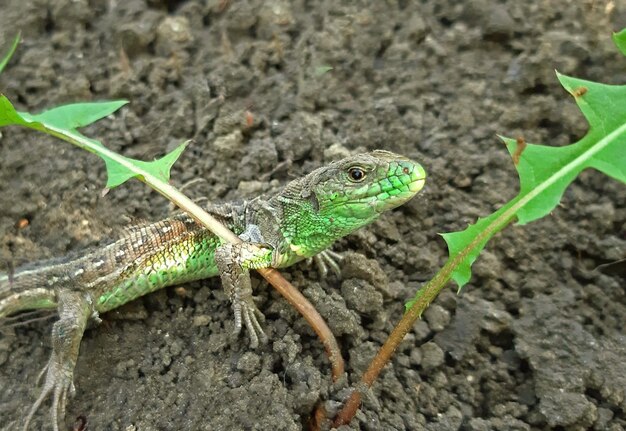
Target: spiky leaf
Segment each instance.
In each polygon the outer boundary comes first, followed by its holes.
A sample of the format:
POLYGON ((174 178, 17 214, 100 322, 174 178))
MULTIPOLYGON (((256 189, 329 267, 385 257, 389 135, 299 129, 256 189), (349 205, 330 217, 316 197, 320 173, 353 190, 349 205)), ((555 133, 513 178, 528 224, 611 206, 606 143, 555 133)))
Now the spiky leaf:
POLYGON ((125 100, 118 100, 114 101, 110 101, 83 103, 68 104, 53 108, 34 115, 22 112, 19 113, 24 120, 32 122, 39 122, 45 125, 49 125, 59 129, 74 131, 79 128, 84 127, 110 115, 129 102, 125 100))
POLYGON ((159 159, 150 162, 146 162, 122 156, 109 150, 96 140, 85 137, 77 129, 88 125, 113 113, 128 102, 123 100, 115 101, 70 104, 57 107, 38 114, 32 114, 16 111, 7 98, 3 94, 0 98, 0 126, 19 125, 44 132, 67 141, 77 146, 100 156, 105 162, 108 177, 106 187, 112 188, 120 185, 129 179, 133 178, 144 179, 148 174, 165 183, 169 181, 171 168, 188 143, 183 143, 171 152, 159 159))
POLYGON ((612 36, 614 42, 622 54, 626 56, 626 27, 625 29, 623 29, 619 32, 615 33, 614 32, 612 36))
POLYGON ((490 238, 516 217, 519 224, 525 224, 549 214, 558 204, 566 188, 584 169, 594 168, 613 178, 626 183, 626 86, 612 86, 565 76, 557 73, 558 78, 565 89, 575 97, 576 102, 589 123, 589 130, 586 136, 576 143, 562 147, 528 144, 518 140, 503 138, 507 148, 513 157, 520 180, 520 192, 517 197, 490 216, 481 219, 463 231, 442 234, 449 248, 450 260, 455 260, 456 266, 451 272, 451 278, 461 287, 471 279, 471 266, 490 238))

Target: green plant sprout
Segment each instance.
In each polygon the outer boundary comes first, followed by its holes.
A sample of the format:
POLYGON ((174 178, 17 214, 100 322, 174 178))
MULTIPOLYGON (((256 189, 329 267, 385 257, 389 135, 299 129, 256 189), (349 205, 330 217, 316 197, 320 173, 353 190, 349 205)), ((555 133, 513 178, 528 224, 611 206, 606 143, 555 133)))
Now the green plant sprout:
POLYGON ((18 33, 14 39, 6 55, 4 55, 0 61, 0 73, 2 72, 8 63, 10 59, 16 50, 20 40, 20 34, 18 33))
MULTIPOLYGON (((614 86, 568 77, 557 72, 557 77, 562 85, 574 98, 589 124, 589 131, 579 142, 563 147, 553 147, 527 143, 522 139, 513 139, 501 137, 511 155, 520 180, 520 191, 518 195, 491 215, 479 219, 476 223, 461 231, 442 234, 449 250, 449 258, 439 272, 416 293, 415 297, 406 304, 406 312, 370 364, 360 380, 361 387, 370 387, 414 323, 451 278, 457 284, 459 291, 471 279, 471 266, 490 239, 513 221, 523 225, 549 214, 558 204, 567 186, 585 169, 592 168, 626 184, 626 85, 614 86)), ((333 425, 338 426, 349 423, 360 404, 361 394, 356 389, 334 420, 333 425)), ((613 39, 619 50, 626 56, 626 29, 613 35, 613 39)))

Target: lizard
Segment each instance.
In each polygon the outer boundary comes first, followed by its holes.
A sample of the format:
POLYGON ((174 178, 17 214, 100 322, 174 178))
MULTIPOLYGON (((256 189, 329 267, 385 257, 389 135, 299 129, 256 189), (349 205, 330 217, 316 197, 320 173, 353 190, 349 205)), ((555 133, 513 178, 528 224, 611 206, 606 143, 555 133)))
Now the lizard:
POLYGON ((378 218, 380 214, 405 203, 421 190, 425 184, 426 172, 420 164, 402 156, 383 150, 376 150, 333 162, 295 179, 273 196, 255 198, 245 201, 206 205, 206 210, 229 228, 244 241, 238 244, 225 243, 185 213, 180 213, 160 221, 128 228, 122 237, 103 246, 74 255, 27 264, 0 275, 0 319, 24 310, 57 309, 58 317, 52 328, 52 350, 50 358, 40 377, 46 376, 41 391, 26 417, 23 430, 27 430, 34 415, 48 396, 52 397, 51 414, 54 431, 59 431, 59 420, 64 420, 67 397, 75 393, 73 374, 83 334, 90 319, 99 322, 99 315, 158 289, 219 275, 233 310, 236 335, 246 326, 252 349, 268 339, 261 325, 264 317, 253 301, 249 270, 261 268, 284 268, 304 259, 313 258, 324 268, 324 262, 337 266, 328 250, 333 242, 378 218))

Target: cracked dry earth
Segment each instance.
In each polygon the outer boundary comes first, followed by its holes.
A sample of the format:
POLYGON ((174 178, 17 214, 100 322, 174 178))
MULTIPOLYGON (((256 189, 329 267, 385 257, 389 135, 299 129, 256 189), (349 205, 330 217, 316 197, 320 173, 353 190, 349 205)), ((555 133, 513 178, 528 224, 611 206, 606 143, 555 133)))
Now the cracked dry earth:
MULTIPOLYGON (((125 98, 132 103, 84 132, 127 156, 151 160, 191 137, 194 141, 173 169, 172 182, 179 186, 199 177, 205 181, 188 188, 188 194, 218 202, 270 193, 293 178, 344 155, 381 147, 419 160, 430 174, 423 194, 372 225, 339 242, 334 250, 346 253, 342 278, 322 277, 302 263, 283 272, 315 305, 337 336, 347 361, 348 381, 355 382, 402 313, 404 303, 443 263, 447 252, 438 232, 458 230, 501 205, 517 193, 517 175, 496 134, 525 137, 526 141, 562 146, 583 137, 587 126, 572 99, 557 83, 553 70, 595 81, 626 84, 626 62, 610 41, 610 30, 626 27, 626 4, 621 0, 519 2, 513 1, 307 1, 0 0, 0 41, 7 42, 20 29, 24 40, 0 80, 0 90, 22 110, 35 111, 71 101, 125 98)), ((625 430, 626 426, 626 301, 623 265, 601 266, 626 256, 626 188, 595 171, 586 171, 573 183, 552 215, 526 226, 512 226, 493 240, 475 265, 472 281, 458 296, 453 285, 443 292, 414 327, 346 430, 625 430)), ((103 316, 104 323, 85 333, 75 377, 77 393, 68 405, 67 430, 81 414, 91 430, 300 430, 318 400, 340 401, 348 394, 346 382, 333 386, 323 348, 301 317, 257 277, 254 281, 271 342, 251 352, 244 339, 232 340, 232 313, 217 279, 162 290, 103 316)), ((19 264, 103 244, 132 222, 162 218, 170 211, 164 200, 136 181, 101 195, 106 175, 100 160, 44 136, 14 128, 3 130, 0 140, 0 262, 19 264)), ((0 335, 0 430, 16 430, 38 393, 35 381, 50 352, 50 320, 20 327, 0 335)), ((47 407, 36 416, 31 429, 50 429, 47 407)))

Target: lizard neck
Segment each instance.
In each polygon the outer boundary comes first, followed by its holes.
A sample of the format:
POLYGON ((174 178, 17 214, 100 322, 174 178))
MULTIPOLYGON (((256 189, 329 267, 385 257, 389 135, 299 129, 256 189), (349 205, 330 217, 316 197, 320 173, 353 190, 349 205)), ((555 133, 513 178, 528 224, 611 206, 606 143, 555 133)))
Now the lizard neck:
POLYGON ((301 257, 310 257, 326 249, 334 242, 362 226, 370 223, 377 218, 378 213, 345 214, 342 209, 325 207, 321 204, 314 190, 310 187, 308 182, 303 179, 293 181, 280 193, 269 201, 271 205, 280 211, 279 221, 281 234, 292 252, 301 257))

